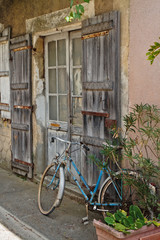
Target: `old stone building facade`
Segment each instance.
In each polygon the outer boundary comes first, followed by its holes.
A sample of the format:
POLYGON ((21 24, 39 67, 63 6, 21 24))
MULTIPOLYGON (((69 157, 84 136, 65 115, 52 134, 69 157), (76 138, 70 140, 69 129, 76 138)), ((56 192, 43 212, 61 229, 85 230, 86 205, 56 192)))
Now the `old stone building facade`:
MULTIPOLYGON (((77 20, 67 23, 65 19, 70 10, 68 0, 57 1, 31 0, 25 1, 11 0, 0 0, 1 13, 0 18, 0 73, 1 95, 0 144, 0 164, 4 167, 11 168, 15 171, 32 177, 43 172, 45 166, 50 162, 56 150, 61 150, 62 146, 53 146, 50 142, 50 137, 54 135, 74 140, 85 140, 93 152, 98 152, 100 144, 107 136, 106 118, 117 121, 121 126, 123 116, 129 111, 129 107, 136 103, 152 103, 159 105, 159 63, 157 62, 151 67, 145 55, 150 44, 159 38, 158 28, 160 5, 158 0, 151 1, 147 0, 142 1, 138 0, 95 0, 91 0, 89 4, 84 3, 85 13, 81 20, 77 20), (101 33, 103 35, 96 35, 87 39, 86 35, 101 33)), ((86 162, 79 152, 75 158, 78 165, 90 183, 94 183, 97 174, 93 163, 86 162)))

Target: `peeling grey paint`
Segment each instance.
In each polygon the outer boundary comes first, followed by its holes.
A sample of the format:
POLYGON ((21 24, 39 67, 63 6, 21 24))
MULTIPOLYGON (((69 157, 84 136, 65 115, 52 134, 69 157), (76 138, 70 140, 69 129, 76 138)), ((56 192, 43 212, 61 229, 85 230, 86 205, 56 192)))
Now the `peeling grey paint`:
POLYGON ((40 125, 44 126, 45 124, 45 97, 43 95, 39 95, 38 97, 37 95, 36 102, 36 117, 37 121, 41 124, 40 125))
POLYGON ((37 81, 36 92, 37 90, 37 95, 39 95, 43 94, 44 88, 44 81, 46 80, 42 79, 39 79, 39 81, 37 81))

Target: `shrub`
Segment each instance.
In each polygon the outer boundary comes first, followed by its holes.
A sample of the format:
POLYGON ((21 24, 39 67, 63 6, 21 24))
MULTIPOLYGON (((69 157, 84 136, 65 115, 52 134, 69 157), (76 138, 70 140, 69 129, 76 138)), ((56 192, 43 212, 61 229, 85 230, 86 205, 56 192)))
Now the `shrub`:
POLYGON ((153 219, 153 216, 157 215, 159 211, 159 205, 158 201, 159 195, 159 188, 158 184, 160 179, 160 109, 153 105, 145 104, 141 104, 139 105, 135 105, 130 113, 124 117, 124 128, 123 130, 114 126, 111 130, 111 134, 112 136, 111 141, 106 141, 101 152, 105 156, 104 159, 105 159, 103 163, 98 159, 94 158, 95 163, 101 168, 108 165, 110 161, 114 162, 118 167, 121 171, 121 163, 125 163, 128 162, 129 168, 136 171, 138 177, 131 179, 131 176, 126 175, 125 178, 126 182, 134 187, 139 200, 137 205, 142 209, 144 213, 150 215, 153 219))

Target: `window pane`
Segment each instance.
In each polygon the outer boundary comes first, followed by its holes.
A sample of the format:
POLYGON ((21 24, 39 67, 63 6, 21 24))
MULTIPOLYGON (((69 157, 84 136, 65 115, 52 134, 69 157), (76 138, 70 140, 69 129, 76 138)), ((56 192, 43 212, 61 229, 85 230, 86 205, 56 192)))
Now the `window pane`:
POLYGON ((66 40, 64 39, 62 40, 58 40, 57 43, 57 47, 58 61, 58 66, 62 65, 66 65, 66 40))
POLYGON ((66 123, 67 119, 67 107, 68 103, 67 100, 67 96, 59 96, 59 120, 61 121, 65 121, 66 123))
POLYGON ((57 89, 56 78, 56 70, 54 69, 50 69, 49 72, 49 93, 57 93, 57 89))
POLYGON ((73 107, 72 105, 73 109, 73 124, 76 125, 82 125, 82 112, 81 114, 82 108, 82 98, 72 98, 73 102, 73 107))
POLYGON ((56 42, 54 41, 50 42, 48 44, 48 65, 51 66, 56 66, 56 42))
POLYGON ((73 39, 72 41, 73 57, 73 66, 81 65, 82 59, 82 42, 80 38, 76 38, 78 39, 73 39))
POLYGON ((82 89, 81 74, 81 69, 74 69, 73 72, 73 94, 76 95, 82 95, 82 89))
POLYGON ((49 119, 52 120, 57 120, 57 97, 55 96, 50 96, 49 99, 49 119))
POLYGON ((63 93, 63 94, 67 92, 67 81, 66 74, 66 70, 64 67, 63 69, 59 69, 58 72, 58 91, 59 93, 63 93))

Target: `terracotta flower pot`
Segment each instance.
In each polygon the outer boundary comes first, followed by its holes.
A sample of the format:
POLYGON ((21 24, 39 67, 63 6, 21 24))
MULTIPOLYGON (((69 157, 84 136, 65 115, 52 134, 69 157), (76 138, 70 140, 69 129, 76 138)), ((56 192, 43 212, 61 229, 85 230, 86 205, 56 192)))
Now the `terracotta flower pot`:
POLYGON ((121 239, 128 240, 160 240, 160 227, 157 227, 152 224, 153 225, 148 226, 144 226, 140 229, 136 230, 130 230, 130 234, 125 234, 121 232, 116 231, 115 229, 101 222, 94 219, 93 221, 93 225, 94 225, 96 229, 97 239, 100 240, 117 240, 121 239))

